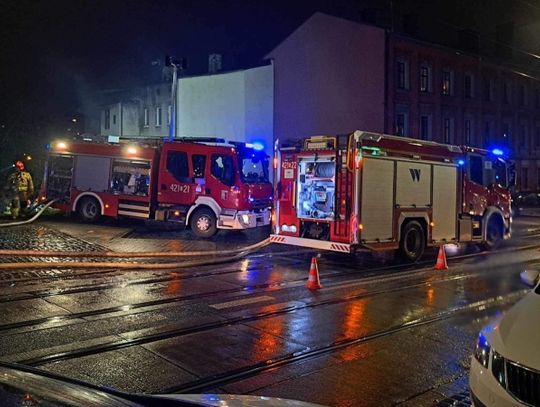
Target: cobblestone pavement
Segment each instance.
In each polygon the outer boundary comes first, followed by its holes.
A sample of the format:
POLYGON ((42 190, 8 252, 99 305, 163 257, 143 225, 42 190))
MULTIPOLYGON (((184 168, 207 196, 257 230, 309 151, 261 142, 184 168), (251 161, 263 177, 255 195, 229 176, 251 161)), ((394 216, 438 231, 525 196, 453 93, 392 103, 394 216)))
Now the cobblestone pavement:
POLYGON ((62 250, 81 251, 104 251, 105 247, 68 234, 63 232, 40 225, 31 225, 0 228, 0 249, 40 250, 45 250, 58 251, 62 250))

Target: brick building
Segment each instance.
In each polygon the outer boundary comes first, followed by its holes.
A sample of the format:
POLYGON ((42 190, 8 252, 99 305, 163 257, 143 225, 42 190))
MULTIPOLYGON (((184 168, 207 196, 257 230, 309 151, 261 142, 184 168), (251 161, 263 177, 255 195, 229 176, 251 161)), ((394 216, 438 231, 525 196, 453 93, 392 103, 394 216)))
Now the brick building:
POLYGON ((501 63, 454 49, 423 42, 376 27, 339 18, 320 13, 316 13, 266 56, 274 63, 274 136, 282 139, 303 137, 314 134, 344 133, 357 129, 395 134, 420 139, 490 148, 503 147, 516 162, 519 188, 523 190, 540 189, 540 81, 524 69, 516 69, 501 63))

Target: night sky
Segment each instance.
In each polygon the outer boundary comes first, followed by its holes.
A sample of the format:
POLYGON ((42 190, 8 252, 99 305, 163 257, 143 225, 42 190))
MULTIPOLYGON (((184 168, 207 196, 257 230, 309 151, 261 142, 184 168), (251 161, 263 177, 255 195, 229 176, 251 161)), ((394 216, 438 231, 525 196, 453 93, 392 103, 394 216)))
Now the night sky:
MULTIPOLYGON (((188 74, 205 73, 208 54, 214 52, 224 53, 225 68, 240 68, 258 64, 267 53, 316 10, 361 21, 368 9, 378 9, 381 24, 390 25, 390 0, 342 1, 315 0, 311 1, 203 0, 193 1, 175 0, 116 0, 72 1, 0 0, 0 41, 2 56, 0 68, 0 125, 19 120, 35 123, 53 123, 76 112, 96 90, 125 87, 152 82, 159 78, 160 68, 152 65, 152 60, 162 63, 165 53, 188 58, 188 74)), ((515 21, 518 25, 540 21, 540 2, 533 0, 457 1, 404 1, 394 0, 394 14, 419 13, 421 28, 436 34, 443 34, 459 27, 478 29, 484 35, 493 37, 493 27, 502 22, 515 21)), ((540 41, 536 39, 526 45, 534 47, 540 41)))

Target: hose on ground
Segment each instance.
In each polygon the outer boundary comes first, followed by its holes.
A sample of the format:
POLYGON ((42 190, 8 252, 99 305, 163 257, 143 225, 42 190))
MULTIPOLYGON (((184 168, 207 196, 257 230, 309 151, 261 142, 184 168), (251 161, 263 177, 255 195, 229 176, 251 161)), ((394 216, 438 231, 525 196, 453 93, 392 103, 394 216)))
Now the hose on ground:
POLYGON ((25 250, 16 250, 6 249, 0 250, 0 256, 7 256, 24 257, 28 256, 35 257, 46 257, 97 258, 146 258, 185 257, 208 256, 217 256, 230 255, 243 252, 251 252, 262 248, 270 244, 270 239, 268 238, 255 244, 248 246, 230 250, 208 251, 174 252, 113 252, 109 251, 101 252, 84 252, 62 251, 25 250))
POLYGON ((19 221, 6 223, 0 223, 0 228, 3 227, 10 227, 23 225, 31 223, 38 219, 48 207, 52 205, 56 200, 51 200, 45 205, 31 218, 23 221, 19 221))
MULTIPOLYGON (((141 269, 164 270, 220 264, 242 259, 247 255, 270 243, 269 238, 255 245, 249 246, 249 250, 243 249, 235 255, 205 260, 196 260, 168 263, 141 263, 119 262, 27 262, 5 263, 0 263, 0 270, 28 269, 45 268, 66 268, 77 269, 82 268, 86 269, 93 268, 106 268, 127 269, 132 270, 141 269), (260 243, 266 243, 263 245, 260 243)), ((218 253, 216 252, 207 252, 206 255, 209 253, 218 253)))

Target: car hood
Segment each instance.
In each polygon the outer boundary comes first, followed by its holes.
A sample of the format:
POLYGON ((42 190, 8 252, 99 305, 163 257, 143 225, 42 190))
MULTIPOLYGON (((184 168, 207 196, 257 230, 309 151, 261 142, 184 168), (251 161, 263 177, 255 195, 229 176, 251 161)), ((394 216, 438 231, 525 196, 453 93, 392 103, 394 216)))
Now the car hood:
POLYGON ((199 403, 205 406, 212 406, 221 407, 225 406, 232 407, 317 407, 326 407, 321 405, 305 402, 287 399, 260 396, 240 395, 216 394, 173 394, 171 395, 164 395, 154 396, 174 400, 178 400, 199 403))
POLYGON ((540 295, 534 292, 530 292, 507 312, 499 321, 493 329, 484 333, 493 349, 506 358, 524 365, 533 369, 540 370, 540 354, 538 346, 540 343, 540 295))

